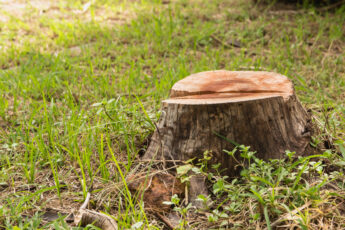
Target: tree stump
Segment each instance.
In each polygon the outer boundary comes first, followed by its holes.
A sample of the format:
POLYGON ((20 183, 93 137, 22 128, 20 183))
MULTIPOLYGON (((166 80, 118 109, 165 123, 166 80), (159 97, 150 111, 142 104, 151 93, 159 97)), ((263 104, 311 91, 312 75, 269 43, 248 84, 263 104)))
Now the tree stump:
POLYGON ((203 158, 203 153, 209 149, 213 155, 211 163, 221 163, 222 167, 227 169, 227 175, 232 176, 236 174, 234 169, 236 162, 222 150, 230 150, 235 147, 233 143, 244 144, 257 152, 256 156, 265 160, 284 157, 286 150, 295 151, 297 155, 303 155, 308 147, 311 136, 311 130, 310 117, 297 98, 295 94, 292 82, 286 77, 277 73, 257 71, 230 71, 221 70, 203 72, 191 75, 177 82, 171 89, 170 98, 162 102, 163 107, 161 116, 148 148, 144 156, 147 159, 186 160, 194 158, 203 158))

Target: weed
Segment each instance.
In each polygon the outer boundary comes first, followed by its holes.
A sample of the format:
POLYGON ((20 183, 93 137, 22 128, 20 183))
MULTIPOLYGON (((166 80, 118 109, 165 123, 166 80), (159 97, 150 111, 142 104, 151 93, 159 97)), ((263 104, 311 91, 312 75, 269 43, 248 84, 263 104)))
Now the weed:
MULTIPOLYGON (((91 207, 115 216, 120 228, 163 228, 162 223, 149 213, 140 201, 133 199, 126 186, 126 175, 148 168, 137 160, 141 144, 153 131, 158 118, 161 100, 167 97, 174 82, 192 73, 214 69, 275 71, 286 75, 294 82, 297 95, 303 104, 312 111, 312 119, 321 131, 313 137, 313 144, 322 147, 322 155, 297 159, 292 152, 287 152, 287 160, 261 161, 247 146, 228 151, 235 153, 239 151, 242 156, 238 163, 245 166, 240 177, 231 181, 223 176, 221 165, 208 166, 208 156, 190 169, 208 176, 213 196, 198 197, 209 205, 208 217, 191 219, 193 209, 179 205, 182 218, 181 227, 198 226, 242 228, 246 226, 266 227, 270 225, 272 229, 282 223, 287 223, 303 228, 315 228, 317 221, 328 223, 332 220, 342 228, 344 220, 336 212, 342 210, 341 202, 345 183, 342 179, 344 162, 345 104, 344 34, 345 8, 341 6, 331 12, 317 11, 314 7, 288 10, 273 4, 268 6, 243 0, 226 1, 178 0, 174 1, 144 0, 140 1, 108 0, 86 2, 60 0, 38 5, 14 1, 1 2, 0 25, 0 228, 55 228, 68 229, 62 219, 46 225, 37 213, 43 209, 58 207, 66 213, 78 207, 88 191, 92 191, 91 207), (22 185, 39 186, 35 191, 20 191, 22 185)), ((188 182, 188 175, 182 173, 184 179, 188 182)))

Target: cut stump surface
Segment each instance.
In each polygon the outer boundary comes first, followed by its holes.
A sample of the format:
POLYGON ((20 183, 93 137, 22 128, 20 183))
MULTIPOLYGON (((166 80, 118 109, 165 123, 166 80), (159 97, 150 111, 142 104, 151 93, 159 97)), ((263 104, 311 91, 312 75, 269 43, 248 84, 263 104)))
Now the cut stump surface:
POLYGON ((251 146, 252 150, 257 151, 256 156, 262 159, 279 158, 285 157, 285 150, 295 151, 298 156, 304 154, 310 141, 311 135, 311 128, 309 116, 296 97, 292 82, 286 77, 277 73, 257 71, 230 71, 221 70, 203 72, 191 75, 179 81, 172 87, 169 99, 163 101, 162 114, 150 144, 144 156, 147 159, 159 159, 186 160, 194 158, 202 158, 204 151, 208 150, 212 151, 213 157, 211 163, 221 163, 223 167, 227 169, 228 175, 232 176, 236 174, 234 168, 236 162, 222 150, 232 150, 235 146, 231 143, 236 143, 251 146))

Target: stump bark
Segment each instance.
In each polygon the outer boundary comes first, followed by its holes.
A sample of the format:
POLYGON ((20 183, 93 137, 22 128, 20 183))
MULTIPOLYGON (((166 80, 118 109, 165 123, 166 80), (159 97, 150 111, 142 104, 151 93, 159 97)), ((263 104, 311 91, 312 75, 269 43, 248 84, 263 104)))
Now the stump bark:
POLYGON ((202 158, 205 151, 210 150, 213 156, 211 163, 221 163, 223 168, 227 168, 227 174, 233 177, 236 173, 234 160, 222 150, 230 150, 235 147, 233 143, 244 144, 257 152, 256 156, 265 160, 284 157, 286 150, 295 151, 297 155, 303 155, 308 147, 311 136, 311 128, 309 115, 302 106, 295 94, 292 82, 285 76, 273 72, 237 71, 230 71, 220 70, 197 73, 189 76, 177 82, 171 89, 170 98, 162 102, 162 113, 155 132, 152 137, 151 142, 144 156, 145 159, 185 160, 196 158, 202 158))

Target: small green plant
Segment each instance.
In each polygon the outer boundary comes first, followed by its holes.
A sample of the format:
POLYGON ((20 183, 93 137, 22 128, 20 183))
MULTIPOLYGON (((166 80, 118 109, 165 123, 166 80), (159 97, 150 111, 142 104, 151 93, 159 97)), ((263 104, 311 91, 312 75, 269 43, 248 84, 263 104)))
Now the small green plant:
MULTIPOLYGON (((330 155, 327 151, 323 154, 307 156, 308 157, 294 157, 295 153, 288 151, 286 153, 287 159, 274 159, 267 161, 262 160, 255 157, 255 152, 250 151, 249 147, 239 146, 230 151, 224 151, 233 157, 238 156, 242 157, 236 160, 241 168, 241 177, 231 180, 226 176, 222 176, 218 170, 221 166, 217 165, 213 165, 213 172, 208 172, 208 177, 212 185, 213 197, 201 195, 197 198, 205 204, 213 203, 218 205, 207 206, 209 211, 208 220, 211 224, 221 227, 225 227, 229 224, 227 220, 230 216, 238 215, 250 207, 251 213, 251 217, 249 223, 243 223, 239 225, 243 227, 247 224, 254 224, 265 220, 267 228, 270 229, 272 224, 276 225, 280 216, 287 215, 294 210, 299 210, 299 207, 309 205, 308 200, 315 200, 330 199, 333 195, 329 194, 325 194, 321 192, 324 186, 335 181, 344 181, 341 176, 333 173, 329 175, 325 172, 326 165, 322 162, 326 159, 331 159, 335 155, 330 155), (307 181, 311 177, 317 177, 321 179, 312 185, 307 181)), ((311 216, 306 212, 296 212, 296 216, 291 221, 297 223, 301 228, 305 228, 309 225, 311 216)), ((191 165, 184 165, 180 171, 189 170, 193 168, 191 165)))
POLYGON ((176 229, 181 229, 181 230, 186 228, 187 224, 187 214, 189 210, 192 206, 192 204, 190 203, 186 206, 181 205, 180 202, 180 198, 175 194, 174 194, 171 199, 171 201, 165 201, 162 203, 169 205, 174 205, 174 209, 173 210, 177 212, 181 215, 181 217, 178 228, 176 229))
MULTIPOLYGON (((145 209, 145 204, 129 195, 125 185, 127 175, 146 169, 146 162, 141 162, 139 156, 145 150, 160 114, 161 101, 167 98, 173 83, 192 73, 214 69, 268 71, 283 73, 294 82, 297 97, 311 112, 311 120, 319 129, 312 138, 312 146, 323 148, 319 156, 297 158, 293 152, 287 152, 287 159, 263 161, 257 158, 252 149, 233 143, 237 148, 229 151, 236 159, 241 175, 235 178, 224 177, 221 165, 210 165, 211 152, 207 152, 201 161, 193 160, 179 170, 180 178, 187 183, 191 174, 204 174, 208 179, 210 195, 198 197, 207 208, 203 210, 188 209, 183 227, 189 227, 192 222, 197 228, 262 229, 286 224, 301 228, 318 229, 317 223, 344 230, 344 220, 339 216, 344 198, 345 132, 344 77, 345 67, 343 26, 345 19, 345 6, 339 6, 326 12, 313 7, 294 11, 243 0, 192 0, 152 0, 130 1, 122 0, 80 1, 57 0, 38 6, 28 1, 1 1, 0 22, 0 229, 34 228, 43 216, 33 214, 55 206, 62 200, 66 211, 74 208, 92 188, 91 208, 115 215, 120 229, 138 228, 161 229, 163 224, 145 209), (201 223, 188 221, 195 211, 200 211, 195 219, 201 223), (39 192, 43 188, 50 188, 39 192)), ((69 229, 62 220, 49 224, 41 223, 38 228, 69 229)), ((161 169, 157 158, 149 164, 161 169)), ((180 201, 179 207, 184 208, 184 202, 180 201)))

